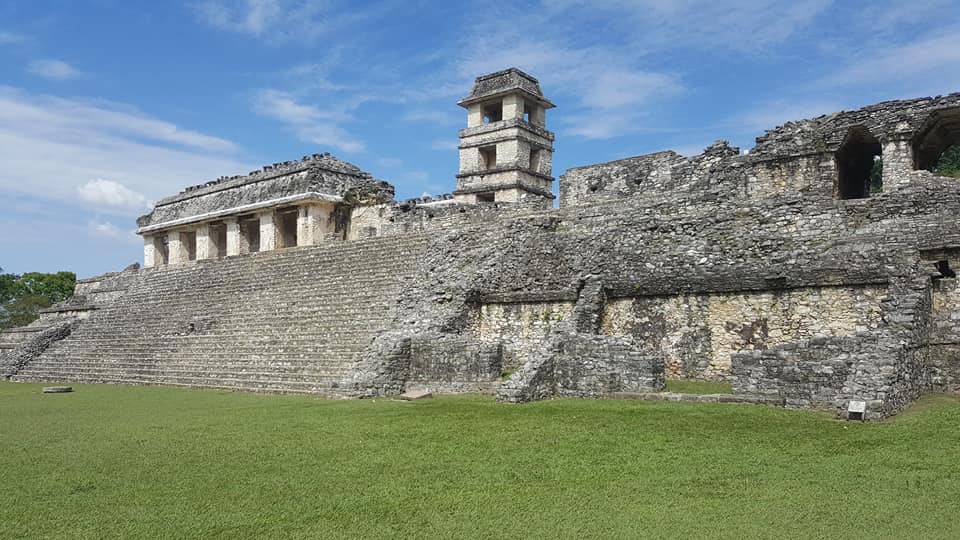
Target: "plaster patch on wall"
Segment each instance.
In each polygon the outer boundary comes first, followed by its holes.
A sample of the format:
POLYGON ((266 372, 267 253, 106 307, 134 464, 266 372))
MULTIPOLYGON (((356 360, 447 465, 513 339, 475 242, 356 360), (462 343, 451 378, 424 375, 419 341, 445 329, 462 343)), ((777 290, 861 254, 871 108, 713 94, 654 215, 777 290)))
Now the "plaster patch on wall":
POLYGON ((472 311, 467 322, 466 331, 482 342, 503 342, 503 369, 512 371, 526 363, 531 352, 536 351, 550 332, 558 327, 563 320, 570 316, 575 305, 571 302, 533 302, 529 303, 499 303, 477 304, 472 311))
POLYGON ((816 336, 848 336, 858 332, 876 330, 881 324, 880 302, 886 291, 883 287, 867 286, 863 287, 834 287, 793 289, 785 291, 738 294, 698 294, 610 299, 605 307, 600 333, 615 336, 632 336, 644 347, 664 356, 668 377, 716 380, 730 379, 730 355, 737 351, 763 349, 816 336))

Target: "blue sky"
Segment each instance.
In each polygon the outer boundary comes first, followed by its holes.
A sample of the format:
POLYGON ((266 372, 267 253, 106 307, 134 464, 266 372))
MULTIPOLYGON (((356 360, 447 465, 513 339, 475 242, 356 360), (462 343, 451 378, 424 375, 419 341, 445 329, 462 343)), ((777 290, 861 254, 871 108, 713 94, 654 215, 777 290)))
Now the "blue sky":
POLYGON ((960 91, 960 0, 786 1, 619 0, 520 2, 360 2, 271 0, 123 1, 0 1, 0 267, 9 272, 73 270, 83 277, 119 269, 142 258, 142 242, 131 232, 151 201, 219 176, 245 173, 263 165, 326 150, 397 186, 398 199, 453 191, 457 164, 457 130, 465 125, 465 111, 456 106, 478 75, 515 65, 535 76, 557 108, 547 112, 548 127, 556 133, 554 176, 570 167, 669 149, 691 155, 721 137, 747 150, 756 136, 780 123, 881 101, 960 91))

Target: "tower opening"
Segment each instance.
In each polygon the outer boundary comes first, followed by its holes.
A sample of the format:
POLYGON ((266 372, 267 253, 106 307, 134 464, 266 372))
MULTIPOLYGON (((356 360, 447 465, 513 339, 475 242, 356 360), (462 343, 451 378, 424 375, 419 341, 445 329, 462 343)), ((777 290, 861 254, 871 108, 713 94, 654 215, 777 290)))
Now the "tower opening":
POLYGON ((913 141, 914 170, 925 170, 948 176, 960 175, 960 150, 955 150, 960 143, 960 108, 954 108, 937 111, 932 113, 921 130, 917 134, 913 141), (955 167, 951 167, 949 163, 940 164, 945 159, 957 159, 955 167), (956 174, 943 174, 952 170, 956 174), (949 152, 957 152, 956 157, 949 152))
POLYGON ((871 179, 882 165, 882 148, 878 140, 864 126, 855 126, 849 130, 845 140, 836 154, 835 158, 838 171, 838 178, 836 188, 836 196, 840 199, 856 199, 869 197, 871 186, 871 179))
POLYGON ((485 104, 482 109, 483 118, 485 124, 501 121, 503 116, 503 106, 502 101, 497 101, 491 103, 485 104))
POLYGON ((533 172, 539 172, 541 160, 542 153, 541 149, 531 149, 530 154, 530 160, 529 167, 533 172))
POLYGON ((480 161, 480 168, 484 170, 494 169, 497 165, 497 149, 495 145, 493 146, 483 147, 479 149, 480 161))
POLYGON ((280 236, 282 243, 281 247, 295 247, 298 245, 297 240, 297 226, 298 208, 282 211, 277 213, 277 218, 280 236))

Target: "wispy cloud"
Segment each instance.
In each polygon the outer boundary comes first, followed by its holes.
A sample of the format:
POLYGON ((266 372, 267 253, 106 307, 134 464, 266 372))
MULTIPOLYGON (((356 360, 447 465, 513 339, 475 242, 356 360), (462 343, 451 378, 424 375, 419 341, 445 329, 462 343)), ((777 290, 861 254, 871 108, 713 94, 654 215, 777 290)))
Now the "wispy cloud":
POLYGON ((819 81, 820 85, 833 87, 856 86, 881 83, 897 83, 903 85, 916 86, 921 82, 928 86, 936 86, 946 91, 955 91, 960 84, 960 27, 949 31, 921 37, 914 41, 875 49, 867 58, 858 58, 819 81))
POLYGON ((50 80, 61 81, 78 78, 82 75, 82 72, 64 61, 52 59, 42 59, 33 61, 28 64, 27 71, 37 76, 50 80))
POLYGON ((350 116, 341 109, 323 110, 313 105, 302 103, 290 93, 273 89, 266 89, 256 93, 253 100, 253 110, 259 114, 283 122, 300 140, 341 150, 350 153, 360 152, 365 149, 364 143, 349 134, 339 123, 349 120, 350 116))
POLYGON ((88 231, 94 236, 104 237, 115 240, 122 240, 122 241, 139 243, 140 239, 133 229, 123 229, 108 221, 90 220, 87 225, 88 231))
POLYGON ((0 162, 5 163, 0 173, 0 192, 25 194, 75 203, 78 198, 102 211, 132 216, 139 210, 140 198, 155 199, 180 190, 184 186, 232 172, 240 173, 250 170, 251 166, 232 157, 237 148, 231 142, 180 127, 119 105, 94 104, 81 101, 28 93, 8 87, 0 87, 0 162))
POLYGON ((22 35, 10 32, 4 31, 0 31, 0 45, 16 43, 21 41, 24 39, 22 35))
POLYGON ((218 30, 248 35, 273 43, 286 43, 294 41, 312 43, 322 36, 357 21, 367 19, 379 11, 373 6, 361 9, 348 5, 340 5, 332 0, 205 0, 194 5, 196 15, 200 21, 218 30))
POLYGON ((544 11, 555 22, 566 18, 570 25, 589 22, 609 39, 626 36, 624 41, 647 48, 680 47, 687 49, 723 49, 744 52, 762 53, 770 45, 784 42, 810 24, 833 4, 833 0, 730 0, 723 2, 702 0, 544 0, 544 11))

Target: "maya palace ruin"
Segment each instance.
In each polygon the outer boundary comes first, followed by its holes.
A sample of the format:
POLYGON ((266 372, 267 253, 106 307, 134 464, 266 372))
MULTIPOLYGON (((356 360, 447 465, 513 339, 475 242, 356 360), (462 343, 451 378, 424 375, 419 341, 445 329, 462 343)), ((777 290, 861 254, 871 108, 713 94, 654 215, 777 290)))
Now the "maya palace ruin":
POLYGON ((16 381, 62 381, 143 384, 356 397, 391 395, 411 390, 488 393, 507 403, 559 397, 647 396, 663 387, 665 378, 729 381, 734 394, 716 399, 826 409, 870 419, 893 415, 926 391, 960 390, 960 288, 954 272, 960 265, 960 181, 930 173, 942 152, 960 141, 960 94, 883 103, 794 122, 767 131, 746 154, 720 140, 692 158, 668 151, 569 169, 559 179, 559 201, 554 201, 553 140, 546 114, 553 106, 536 79, 514 68, 478 77, 470 94, 459 103, 466 111, 466 127, 459 132, 460 165, 453 194, 397 202, 392 185, 326 153, 196 185, 162 200, 136 223, 144 242, 144 266, 80 281, 72 299, 45 311, 36 323, 0 334, 0 376, 16 381), (882 187, 869 181, 882 162, 882 187))

